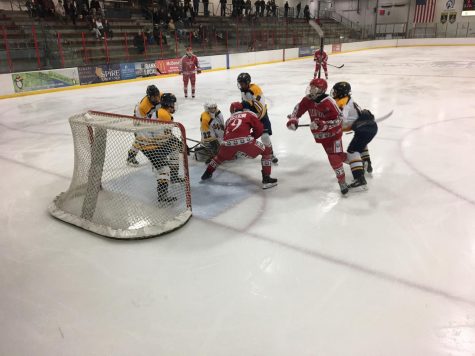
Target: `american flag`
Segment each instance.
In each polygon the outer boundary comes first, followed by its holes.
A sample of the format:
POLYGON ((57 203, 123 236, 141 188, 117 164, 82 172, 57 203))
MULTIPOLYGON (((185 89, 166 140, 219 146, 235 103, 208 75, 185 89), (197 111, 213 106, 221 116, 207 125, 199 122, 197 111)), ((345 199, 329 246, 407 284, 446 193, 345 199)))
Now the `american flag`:
POLYGON ((436 0, 416 0, 416 6, 414 18, 414 23, 424 23, 433 22, 434 18, 435 8, 436 4, 436 0))

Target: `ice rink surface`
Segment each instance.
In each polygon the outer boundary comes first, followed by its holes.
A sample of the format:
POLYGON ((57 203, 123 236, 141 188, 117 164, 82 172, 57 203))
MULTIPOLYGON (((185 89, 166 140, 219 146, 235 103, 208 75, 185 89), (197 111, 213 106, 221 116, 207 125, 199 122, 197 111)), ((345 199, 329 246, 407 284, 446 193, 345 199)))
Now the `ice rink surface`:
MULTIPOLYGON (((398 356, 475 355, 475 191, 472 186, 475 177, 475 47, 420 47, 373 50, 330 56, 329 63, 346 65, 341 69, 330 68, 330 86, 342 80, 351 82, 354 100, 380 117, 393 109, 394 114, 380 125, 378 135, 369 146, 375 172, 368 178, 369 190, 342 198, 323 149, 315 143, 307 127, 290 132, 285 128, 286 116, 303 96, 314 69, 311 59, 201 74, 197 81, 197 98, 184 100, 179 76, 1 100, 0 127, 0 214, 0 356, 35 355, 241 355, 398 356), (204 102, 213 98, 227 116, 230 102, 240 98, 235 79, 240 72, 248 71, 267 97, 274 134, 271 138, 280 161, 271 174, 280 180, 278 187, 265 191, 260 189, 260 160, 240 160, 222 166, 207 184, 198 183, 205 164, 190 160, 194 217, 182 228, 163 237, 140 241, 119 241, 103 238, 52 218, 45 209, 56 195, 68 188, 73 168, 73 144, 67 117, 89 109, 130 114, 150 83, 177 95, 179 106, 174 118, 185 125, 188 137, 199 139, 199 116, 204 102)), ((352 136, 344 135, 345 147, 352 136)), ((346 165, 347 181, 352 176, 346 165)))

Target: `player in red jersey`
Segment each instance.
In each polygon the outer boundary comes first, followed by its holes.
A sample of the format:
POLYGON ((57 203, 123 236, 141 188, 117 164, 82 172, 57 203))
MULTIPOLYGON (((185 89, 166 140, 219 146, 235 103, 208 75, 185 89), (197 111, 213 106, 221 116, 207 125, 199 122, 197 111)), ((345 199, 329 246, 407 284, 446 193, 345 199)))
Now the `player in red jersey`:
POLYGON ((195 93, 196 73, 201 74, 201 67, 200 69, 198 58, 194 55, 191 47, 186 47, 186 54, 182 57, 180 61, 179 74, 183 74, 184 90, 184 94, 186 99, 188 96, 188 82, 191 81, 191 88, 192 98, 195 98, 195 93))
MULTIPOLYGON (((226 121, 224 138, 217 155, 210 162, 201 178, 203 180, 211 178, 213 173, 219 165, 226 161, 234 159, 236 153, 241 152, 249 157, 254 158, 261 155, 262 177, 262 188, 265 189, 271 188, 277 185, 277 179, 270 177, 272 153, 271 147, 265 145, 257 140, 264 132, 264 127, 257 115, 250 111, 244 109, 243 103, 233 102, 230 107, 231 117, 226 121)), ((245 102, 244 105, 249 106, 245 102)))
POLYGON ((337 180, 340 186, 341 193, 344 195, 348 193, 349 188, 346 182, 343 164, 346 159, 346 153, 344 153, 342 142, 342 119, 341 112, 333 98, 326 94, 327 86, 326 80, 322 79, 313 79, 310 83, 307 89, 307 94, 295 107, 293 112, 288 117, 287 126, 289 130, 297 130, 299 119, 305 112, 309 113, 311 121, 310 128, 316 142, 321 143, 328 156, 328 159, 336 175, 337 180))
POLYGON ((328 56, 324 50, 319 49, 315 52, 314 57, 315 65, 314 78, 316 78, 321 67, 323 68, 326 80, 328 80, 328 73, 327 64, 328 56))

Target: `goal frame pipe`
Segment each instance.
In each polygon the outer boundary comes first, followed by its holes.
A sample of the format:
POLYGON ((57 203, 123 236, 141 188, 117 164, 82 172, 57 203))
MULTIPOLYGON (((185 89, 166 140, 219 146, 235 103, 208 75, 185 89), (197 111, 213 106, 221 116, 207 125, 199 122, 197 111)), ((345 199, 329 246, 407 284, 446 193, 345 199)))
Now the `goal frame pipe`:
MULTIPOLYGON (((188 158, 186 144, 186 132, 182 123, 171 121, 176 125, 180 131, 183 138, 182 143, 183 141, 183 153, 184 173, 186 177, 190 177, 189 172, 188 162, 188 158)), ((150 123, 159 122, 165 124, 170 124, 170 122, 166 121, 149 119, 145 118, 141 118, 133 116, 120 114, 115 114, 114 112, 113 116, 128 119, 141 122, 150 123)), ((186 185, 186 205, 192 212, 191 197, 191 189, 189 179, 186 185)), ((98 111, 88 111, 89 114, 95 114, 104 116, 111 115, 111 113, 104 112, 98 111)))

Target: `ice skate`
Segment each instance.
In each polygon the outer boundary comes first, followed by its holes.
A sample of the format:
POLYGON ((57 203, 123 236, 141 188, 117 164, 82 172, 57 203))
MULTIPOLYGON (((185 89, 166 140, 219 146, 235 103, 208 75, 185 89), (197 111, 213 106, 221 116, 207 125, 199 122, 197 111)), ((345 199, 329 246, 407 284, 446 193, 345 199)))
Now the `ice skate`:
POLYGON ((141 164, 136 160, 137 152, 131 150, 128 152, 127 165, 133 167, 137 167, 141 164))
POLYGON ((364 191, 368 189, 367 187, 367 183, 364 176, 363 175, 359 177, 353 180, 353 181, 349 186, 352 191, 364 191))
POLYGON ((372 163, 371 165, 371 160, 364 160, 364 167, 367 173, 371 174, 373 172, 372 163))
POLYGON ((277 185, 277 182, 278 180, 274 178, 272 178, 268 175, 263 175, 262 184, 263 184, 262 187, 264 189, 268 189, 273 187, 277 185))
POLYGON ((339 183, 341 194, 345 196, 349 191, 349 187, 347 183, 345 182, 339 182, 339 183))
POLYGON ((206 170, 201 177, 201 180, 206 180, 211 178, 213 174, 213 173, 206 170))

